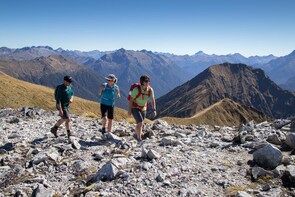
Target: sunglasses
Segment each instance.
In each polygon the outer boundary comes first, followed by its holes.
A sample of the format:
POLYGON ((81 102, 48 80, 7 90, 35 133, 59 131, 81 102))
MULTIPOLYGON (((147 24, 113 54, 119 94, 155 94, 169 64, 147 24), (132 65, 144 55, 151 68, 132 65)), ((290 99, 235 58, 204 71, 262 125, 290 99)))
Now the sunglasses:
POLYGON ((147 83, 151 81, 148 80, 143 81, 147 83))

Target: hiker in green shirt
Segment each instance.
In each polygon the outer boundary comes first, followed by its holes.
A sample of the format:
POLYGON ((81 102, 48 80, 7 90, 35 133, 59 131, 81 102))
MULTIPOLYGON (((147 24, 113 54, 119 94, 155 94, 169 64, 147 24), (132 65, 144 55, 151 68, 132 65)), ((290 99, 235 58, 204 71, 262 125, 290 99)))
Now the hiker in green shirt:
POLYGON ((140 77, 140 83, 133 84, 130 89, 130 90, 128 98, 129 102, 128 109, 128 113, 129 117, 132 114, 135 120, 137 125, 136 124, 135 132, 136 132, 134 136, 136 140, 141 141, 142 139, 142 130, 144 122, 145 116, 146 118, 147 104, 148 100, 150 99, 152 107, 154 117, 157 115, 156 110, 156 105, 154 97, 154 92, 152 88, 149 84, 150 83, 150 79, 148 76, 144 75, 140 77))
POLYGON ((70 86, 73 80, 72 77, 68 76, 65 76, 64 79, 64 83, 56 87, 55 92, 56 106, 59 112, 59 114, 61 117, 62 118, 58 120, 54 127, 51 128, 51 133, 53 133, 55 137, 58 137, 57 132, 59 126, 65 122, 67 133, 69 139, 72 134, 70 130, 70 121, 69 110, 69 106, 73 101, 73 94, 74 94, 72 89, 71 86, 70 86))

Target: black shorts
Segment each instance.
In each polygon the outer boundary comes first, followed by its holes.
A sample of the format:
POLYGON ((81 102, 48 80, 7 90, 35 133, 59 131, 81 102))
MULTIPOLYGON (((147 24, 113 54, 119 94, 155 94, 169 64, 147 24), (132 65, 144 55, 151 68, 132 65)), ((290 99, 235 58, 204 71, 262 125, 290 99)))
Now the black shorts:
POLYGON ((64 115, 60 117, 63 119, 69 119, 70 118, 69 114, 69 110, 67 109, 62 108, 63 114, 64 115))
POLYGON ((144 118, 145 120, 146 115, 146 111, 141 111, 140 109, 136 108, 131 108, 131 112, 137 124, 138 123, 143 122, 144 118))
MULTIPOLYGON (((70 118, 69 111, 69 110, 63 107, 62 106, 63 115, 60 117, 63 119, 69 119, 70 118)), ((56 109, 59 111, 58 105, 56 103, 56 109)))
POLYGON ((102 118, 106 116, 107 113, 108 120, 109 119, 113 119, 114 117, 114 106, 110 106, 102 104, 100 106, 102 118))

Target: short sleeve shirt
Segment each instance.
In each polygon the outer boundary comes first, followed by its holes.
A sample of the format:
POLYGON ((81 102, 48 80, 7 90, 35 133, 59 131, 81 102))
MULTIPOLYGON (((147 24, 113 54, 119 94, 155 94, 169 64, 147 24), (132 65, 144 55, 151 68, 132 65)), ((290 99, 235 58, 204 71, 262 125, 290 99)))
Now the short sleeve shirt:
POLYGON ((72 97, 74 94, 72 89, 71 86, 66 86, 63 84, 57 89, 57 93, 56 98, 57 104, 61 103, 62 108, 68 109, 69 107, 69 102, 72 97))
MULTIPOLYGON (((139 106, 145 106, 142 109, 142 111, 146 111, 146 106, 148 99, 153 99, 154 97, 154 92, 152 87, 150 91, 150 96, 148 96, 148 88, 145 90, 142 89, 142 86, 140 86, 141 90, 141 94, 135 101, 135 103, 139 106)), ((138 93, 138 89, 136 86, 132 91, 131 93, 131 97, 134 99, 137 95, 138 93)))

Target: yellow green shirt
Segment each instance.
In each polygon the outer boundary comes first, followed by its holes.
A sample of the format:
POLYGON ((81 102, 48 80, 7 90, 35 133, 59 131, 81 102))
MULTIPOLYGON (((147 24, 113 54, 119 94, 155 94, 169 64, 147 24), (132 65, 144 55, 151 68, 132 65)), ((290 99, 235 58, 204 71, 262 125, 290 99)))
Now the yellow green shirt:
MULTIPOLYGON (((146 105, 149 98, 152 99, 154 98, 154 92, 152 88, 150 87, 151 91, 150 89, 150 95, 148 98, 148 88, 145 90, 142 89, 142 86, 140 86, 141 90, 141 95, 134 101, 137 105, 141 106, 145 106, 142 109, 142 111, 146 111, 146 105)), ((133 99, 137 96, 138 92, 138 87, 135 87, 131 92, 131 96, 133 99)))

